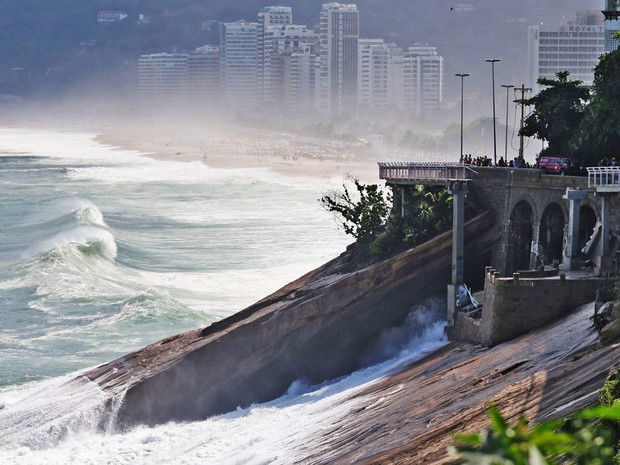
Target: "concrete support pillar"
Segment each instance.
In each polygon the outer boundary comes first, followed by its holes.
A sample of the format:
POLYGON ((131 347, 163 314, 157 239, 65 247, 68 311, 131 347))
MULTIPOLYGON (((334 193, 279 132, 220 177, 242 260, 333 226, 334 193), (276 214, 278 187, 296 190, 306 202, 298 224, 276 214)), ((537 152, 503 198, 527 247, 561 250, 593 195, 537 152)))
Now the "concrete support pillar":
POLYGON ((458 293, 458 287, 463 284, 464 276, 464 240, 465 196, 467 192, 467 182, 454 181, 450 183, 449 191, 453 196, 453 213, 452 246, 452 281, 448 288, 448 325, 454 324, 454 316, 457 309, 456 304, 456 300, 458 293))
POLYGON ((566 243, 563 252, 563 260, 561 268, 566 271, 574 270, 580 268, 579 252, 579 236, 580 214, 581 202, 588 196, 587 192, 580 190, 575 190, 568 188, 563 198, 569 200, 569 216, 567 230, 566 243))
POLYGON ((614 192, 597 192, 597 196, 601 197, 601 216, 600 220, 601 224, 601 256, 596 259, 596 267, 599 275, 613 272, 614 268, 613 257, 611 257, 610 240, 611 216, 611 199, 618 194, 614 192))
POLYGON ((539 220, 536 218, 532 228, 533 232, 531 244, 530 249, 530 263, 529 270, 535 270, 537 265, 538 249, 540 234, 540 227, 539 220))
POLYGON ((601 230, 602 252, 603 257, 610 257, 610 244, 609 237, 610 233, 611 215, 611 195, 607 194, 603 194, 597 193, 601 198, 601 230))
POLYGON ((391 185, 392 193, 392 198, 393 202, 392 209, 391 213, 392 217, 399 217, 397 216, 403 217, 404 215, 402 196, 403 196, 403 188, 395 185, 391 185))

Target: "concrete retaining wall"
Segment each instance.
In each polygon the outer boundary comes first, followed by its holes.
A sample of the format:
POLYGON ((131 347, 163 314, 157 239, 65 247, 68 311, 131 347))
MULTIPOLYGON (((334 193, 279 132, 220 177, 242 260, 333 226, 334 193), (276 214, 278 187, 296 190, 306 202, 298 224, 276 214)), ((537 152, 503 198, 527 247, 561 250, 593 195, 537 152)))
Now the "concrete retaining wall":
POLYGON ((484 301, 478 341, 484 345, 492 346, 512 339, 560 318, 581 305, 595 300, 597 289, 606 285, 607 281, 602 278, 582 278, 568 279, 562 273, 558 279, 523 279, 517 274, 512 278, 498 278, 491 269, 486 276, 484 301))

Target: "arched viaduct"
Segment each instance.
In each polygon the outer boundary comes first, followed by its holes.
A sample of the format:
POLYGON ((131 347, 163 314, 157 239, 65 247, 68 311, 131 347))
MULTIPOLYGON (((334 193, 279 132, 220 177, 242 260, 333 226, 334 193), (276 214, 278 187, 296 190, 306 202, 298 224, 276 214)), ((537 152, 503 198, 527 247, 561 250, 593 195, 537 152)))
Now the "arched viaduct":
POLYGON ((462 184, 465 194, 478 204, 492 211, 496 217, 495 232, 496 240, 492 250, 490 266, 503 276, 511 276, 515 271, 532 270, 541 266, 556 263, 563 269, 570 270, 583 266, 584 258, 599 258, 594 265, 605 271, 606 260, 599 260, 610 254, 610 241, 602 240, 602 218, 607 215, 607 237, 620 231, 620 198, 614 190, 602 192, 588 185, 589 177, 548 175, 537 169, 485 167, 468 167, 449 165, 451 172, 443 178, 425 175, 419 167, 424 164, 393 164, 380 164, 380 176, 394 191, 395 209, 400 210, 408 188, 417 184, 433 185, 444 184, 454 190, 455 183, 462 184), (394 171, 393 166, 410 166, 408 173, 394 171), (589 252, 587 257, 580 252, 587 246, 589 252), (386 165, 390 166, 391 170, 385 170, 386 165), (589 241, 595 232, 593 241, 589 241))
MULTIPOLYGON (((520 270, 531 270, 543 264, 557 263, 564 269, 569 270, 582 266, 584 257, 581 253, 595 231, 596 226, 601 223, 603 209, 601 193, 588 187, 588 177, 545 175, 542 170, 477 167, 468 172, 470 194, 481 204, 495 212, 498 239, 494 247, 491 266, 503 276, 509 276, 520 270)), ((620 230, 620 203, 617 198, 611 197, 611 231, 620 230)), ((600 237, 589 245, 590 257, 603 257, 603 242, 600 237)), ((596 265, 600 267, 605 263, 598 260, 596 265)))

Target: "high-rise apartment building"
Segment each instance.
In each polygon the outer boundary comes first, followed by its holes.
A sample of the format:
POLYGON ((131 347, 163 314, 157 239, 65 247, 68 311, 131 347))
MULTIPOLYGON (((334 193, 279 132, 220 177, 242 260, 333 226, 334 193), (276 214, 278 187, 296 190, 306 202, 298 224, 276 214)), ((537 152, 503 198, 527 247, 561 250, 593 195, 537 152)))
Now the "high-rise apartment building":
POLYGON ((217 102, 219 93, 219 48, 210 46, 203 46, 190 53, 176 54, 160 53, 140 56, 138 62, 138 90, 140 99, 145 102, 159 101, 168 104, 186 104, 190 103, 213 106, 217 102))
POLYGON ((528 65, 529 85, 535 93, 541 89, 536 81, 540 77, 555 79, 556 73, 566 71, 570 72, 569 79, 582 81, 586 85, 592 85, 594 76, 593 71, 605 49, 606 41, 605 37, 606 33, 603 23, 603 16, 599 11, 578 13, 576 20, 570 22, 563 20, 558 28, 545 25, 530 26, 528 32, 528 65))
POLYGON ((323 112, 335 114, 353 114, 357 113, 358 55, 359 25, 359 13, 356 5, 350 4, 328 3, 323 5, 320 17, 320 68, 317 101, 317 108, 323 112))
POLYGON ((214 106, 219 102, 220 86, 220 55, 219 48, 209 45, 205 45, 188 54, 188 91, 193 101, 202 103, 208 106, 214 106))
POLYGON ((418 45, 411 47, 405 51, 394 44, 385 44, 382 39, 359 39, 359 78, 358 90, 360 109, 377 109, 389 107, 397 108, 406 113, 418 116, 438 108, 443 103, 443 58, 437 53, 436 48, 429 45, 418 45))
POLYGON ((435 47, 428 45, 417 45, 409 48, 403 57, 403 102, 402 107, 405 112, 420 115, 438 109, 443 101, 443 90, 444 72, 443 57, 438 54, 435 47))
POLYGON ((292 9, 289 7, 277 6, 267 6, 258 14, 257 33, 258 73, 258 81, 260 97, 262 101, 270 102, 274 101, 273 89, 271 81, 272 69, 272 59, 274 51, 274 47, 272 41, 274 29, 281 29, 286 26, 292 24, 292 9))
MULTIPOLYGON (((312 30, 303 25, 271 26, 266 32, 267 42, 270 48, 270 67, 264 74, 264 102, 282 108, 289 108, 291 94, 293 87, 291 81, 294 75, 297 76, 299 71, 291 68, 300 65, 299 59, 305 57, 303 66, 306 67, 313 54, 318 53, 319 36, 312 30)), ((302 80, 298 80, 295 85, 305 94, 313 89, 303 89, 304 85, 311 86, 310 76, 304 76, 302 80)), ((312 72, 308 68, 305 72, 312 72)))
POLYGON ((620 31, 620 24, 619 20, 620 16, 620 0, 605 0, 605 9, 603 12, 605 19, 604 27, 605 29, 605 52, 611 52, 618 48, 620 41, 617 39, 612 38, 612 35, 620 31))
POLYGON ((392 47, 384 43, 384 39, 359 39, 358 68, 358 102, 361 109, 374 109, 387 107, 390 103, 389 96, 390 78, 390 50, 392 47))
POLYGON ((242 21, 231 23, 220 23, 220 70, 222 95, 225 104, 234 108, 244 108, 255 107, 260 102, 258 73, 259 69, 257 34, 259 24, 242 21))
POLYGON ((187 98, 188 84, 188 54, 179 54, 157 53, 159 54, 140 55, 138 62, 138 93, 141 100, 146 101, 163 101, 169 103, 184 103, 187 98))

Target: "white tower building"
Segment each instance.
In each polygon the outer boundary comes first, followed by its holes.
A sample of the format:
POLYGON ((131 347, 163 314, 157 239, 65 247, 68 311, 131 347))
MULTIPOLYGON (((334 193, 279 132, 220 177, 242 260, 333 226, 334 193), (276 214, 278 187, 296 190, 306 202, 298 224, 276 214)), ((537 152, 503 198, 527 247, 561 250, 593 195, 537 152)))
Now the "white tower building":
POLYGON ((258 78, 260 97, 261 101, 272 102, 274 99, 272 83, 270 82, 272 73, 272 59, 274 48, 272 41, 273 35, 271 31, 274 29, 280 29, 287 25, 292 24, 292 8, 280 6, 266 6, 258 15, 257 41, 258 53, 258 78))
POLYGON ((348 4, 328 3, 323 5, 320 17, 320 58, 319 91, 317 97, 317 108, 323 112, 337 114, 355 114, 357 110, 357 90, 359 23, 359 13, 356 5, 348 4))
POLYGON ((403 110, 418 116, 422 114, 439 108, 443 101, 443 92, 444 70, 443 57, 438 54, 435 47, 428 45, 417 45, 408 49, 403 58, 403 69, 404 73, 403 82, 404 87, 403 104, 403 110))
POLYGON ((184 103, 187 96, 188 86, 188 54, 179 54, 157 53, 159 54, 140 55, 138 62, 138 92, 140 99, 144 102, 184 103))
POLYGON ((358 102, 361 108, 374 109, 387 107, 390 103, 389 94, 390 79, 389 81, 390 46, 384 43, 383 39, 359 39, 358 89, 358 102))
POLYGON ((528 85, 536 94, 541 88, 536 82, 539 77, 556 79, 556 72, 570 71, 569 79, 582 81, 586 85, 592 85, 594 76, 593 71, 605 49, 605 28, 603 24, 603 15, 599 12, 583 12, 578 14, 575 21, 568 22, 564 20, 556 27, 544 25, 530 26, 528 30, 528 85))
POLYGON ((220 36, 220 70, 222 94, 224 99, 224 103, 233 108, 244 108, 255 107, 259 102, 259 90, 258 71, 259 67, 257 39, 258 24, 240 21, 232 23, 221 23, 220 36))

